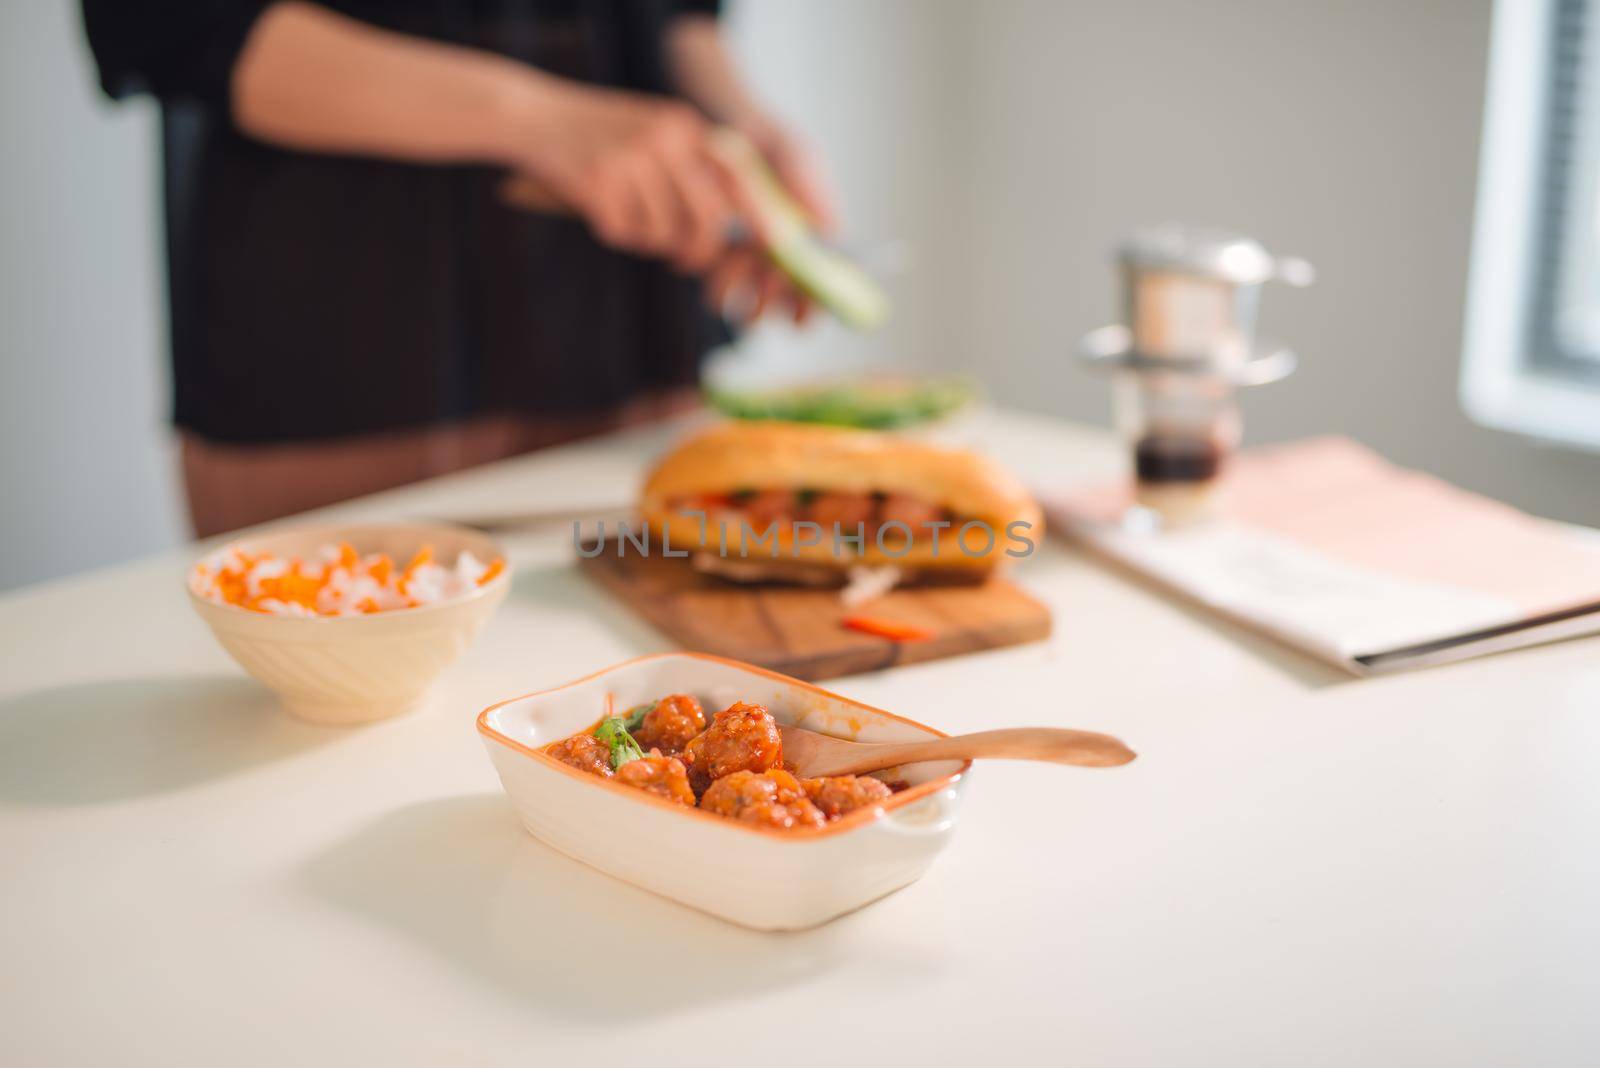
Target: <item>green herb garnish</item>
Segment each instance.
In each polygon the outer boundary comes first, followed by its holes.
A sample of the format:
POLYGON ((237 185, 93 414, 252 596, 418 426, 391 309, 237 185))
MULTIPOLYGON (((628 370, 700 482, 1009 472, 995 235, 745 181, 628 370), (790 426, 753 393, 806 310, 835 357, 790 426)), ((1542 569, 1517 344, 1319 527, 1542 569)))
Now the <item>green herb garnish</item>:
POLYGON ((642 758, 645 754, 637 742, 628 731, 625 718, 617 717, 609 717, 601 722, 594 732, 594 737, 609 747, 611 765, 614 770, 631 761, 642 758))
POLYGON ((632 708, 622 719, 625 729, 630 733, 638 731, 642 727, 645 717, 658 706, 659 701, 652 701, 632 708))

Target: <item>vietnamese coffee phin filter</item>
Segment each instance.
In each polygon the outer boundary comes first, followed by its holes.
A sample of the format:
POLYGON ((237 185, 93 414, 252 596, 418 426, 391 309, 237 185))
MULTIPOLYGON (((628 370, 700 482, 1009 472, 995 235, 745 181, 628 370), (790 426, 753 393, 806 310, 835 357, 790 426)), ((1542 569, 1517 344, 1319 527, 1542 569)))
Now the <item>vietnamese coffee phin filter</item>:
POLYGON ((1134 235, 1118 252, 1124 283, 1125 325, 1107 326, 1089 333, 1080 342, 1080 354, 1089 365, 1112 373, 1114 421, 1133 449, 1136 509, 1130 519, 1171 528, 1208 515, 1220 474, 1241 435, 1236 396, 1238 389, 1277 381, 1294 371, 1296 354, 1280 346, 1257 346, 1255 327, 1261 287, 1272 279, 1303 287, 1313 280, 1312 266, 1297 258, 1274 258, 1256 242, 1242 236, 1169 224, 1134 235))

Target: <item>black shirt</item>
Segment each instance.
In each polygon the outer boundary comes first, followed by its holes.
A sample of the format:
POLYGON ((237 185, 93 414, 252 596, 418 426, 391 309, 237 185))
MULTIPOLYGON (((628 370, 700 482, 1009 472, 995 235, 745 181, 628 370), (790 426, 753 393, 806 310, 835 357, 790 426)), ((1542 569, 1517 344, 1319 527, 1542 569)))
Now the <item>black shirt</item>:
MULTIPOLYGON (((234 443, 302 440, 425 425, 490 412, 573 414, 604 410, 642 393, 694 382, 702 353, 724 335, 702 306, 698 281, 678 277, 663 265, 601 248, 577 219, 523 213, 502 204, 496 191, 503 174, 486 167, 421 165, 281 150, 249 139, 232 126, 228 95, 232 65, 267 0, 83 0, 86 29, 105 91, 114 97, 147 90, 161 99, 175 423, 210 438, 234 443)), ((323 0, 325 6, 388 29, 504 53, 556 74, 639 91, 667 93, 661 38, 670 19, 686 11, 715 12, 715 0, 323 0)))

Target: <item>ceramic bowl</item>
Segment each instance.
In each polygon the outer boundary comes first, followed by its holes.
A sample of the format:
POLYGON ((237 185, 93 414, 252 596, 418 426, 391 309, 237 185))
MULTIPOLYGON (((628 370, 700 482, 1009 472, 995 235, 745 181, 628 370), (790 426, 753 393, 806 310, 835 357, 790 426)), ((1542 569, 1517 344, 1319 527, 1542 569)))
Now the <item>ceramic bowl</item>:
POLYGON ((971 762, 928 762, 880 773, 883 778, 911 784, 879 808, 854 812, 822 828, 788 831, 755 827, 685 807, 574 769, 540 752, 540 747, 592 726, 608 708, 625 709, 671 693, 692 693, 711 712, 743 699, 764 705, 779 721, 861 741, 913 740, 942 732, 794 679, 749 665, 701 654, 667 653, 628 661, 564 686, 497 704, 481 713, 477 723, 489 755, 523 824, 534 836, 559 851, 625 881, 738 924, 768 931, 816 926, 900 889, 919 878, 950 838, 971 762))
MULTIPOLYGON (((357 616, 299 617, 270 615, 212 601, 189 590, 190 601, 228 653, 252 675, 276 693, 291 716, 318 724, 353 725, 400 715, 423 705, 435 680, 461 655, 508 592, 511 582, 509 565, 498 577, 463 596, 432 605, 357 616)), ((403 563, 423 544, 432 544, 438 561, 449 566, 461 551, 469 551, 486 562, 505 554, 493 539, 469 529, 433 524, 394 524, 386 525, 313 527, 240 540, 237 544, 248 551, 309 558, 325 545, 347 542, 363 554, 382 552, 403 563)))

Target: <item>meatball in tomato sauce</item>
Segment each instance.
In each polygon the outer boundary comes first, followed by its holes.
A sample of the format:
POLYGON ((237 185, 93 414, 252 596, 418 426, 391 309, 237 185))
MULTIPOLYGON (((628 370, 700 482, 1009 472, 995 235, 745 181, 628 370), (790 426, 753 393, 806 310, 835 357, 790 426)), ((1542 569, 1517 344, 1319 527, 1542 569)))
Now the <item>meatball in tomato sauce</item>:
POLYGON ((787 829, 802 827, 822 827, 827 818, 807 797, 804 787, 793 775, 779 768, 760 773, 739 771, 717 779, 706 791, 701 801, 702 808, 717 815, 760 826, 787 829))
POLYGON ((682 756, 689 769, 690 779, 697 793, 703 792, 712 781, 739 771, 761 772, 782 766, 781 738, 775 720, 761 705, 738 702, 716 715, 708 729, 689 741, 682 756))
POLYGON ((669 754, 681 752, 694 737, 704 731, 707 725, 706 717, 699 701, 691 695, 675 694, 661 699, 647 712, 639 729, 633 735, 641 746, 647 748, 656 747, 669 754))
POLYGON ((876 501, 874 495, 831 492, 818 494, 809 509, 808 517, 830 535, 837 524, 841 535, 854 535, 860 533, 870 536, 875 528, 876 501))
POLYGON ((803 786, 808 797, 828 819, 833 819, 861 808, 876 806, 889 799, 893 793, 884 782, 869 776, 846 775, 803 780, 803 786))
POLYGON ((607 777, 613 774, 609 747, 588 733, 571 736, 549 746, 545 751, 561 762, 589 773, 607 777))
POLYGON ((927 536, 924 525, 939 521, 943 515, 943 510, 925 500, 901 494, 889 494, 881 505, 881 521, 886 524, 892 521, 902 523, 911 529, 913 538, 927 536))
POLYGON ((735 502, 755 532, 762 533, 773 523, 786 524, 794 518, 798 509, 798 497, 794 491, 781 489, 756 492, 735 502))
POLYGON ((889 802, 904 783, 889 785, 873 777, 849 775, 800 779, 783 763, 782 734, 775 718, 761 705, 740 701, 717 713, 708 724, 700 700, 678 692, 622 716, 614 714, 608 701, 605 717, 594 728, 545 746, 541 752, 569 766, 686 807, 695 808, 757 828, 790 829, 820 828, 853 812, 871 811, 889 802), (623 762, 613 768, 613 757, 623 762))
POLYGON ((690 786, 685 765, 676 758, 652 754, 642 758, 638 758, 621 765, 614 773, 615 781, 690 807, 696 805, 696 798, 690 786))

